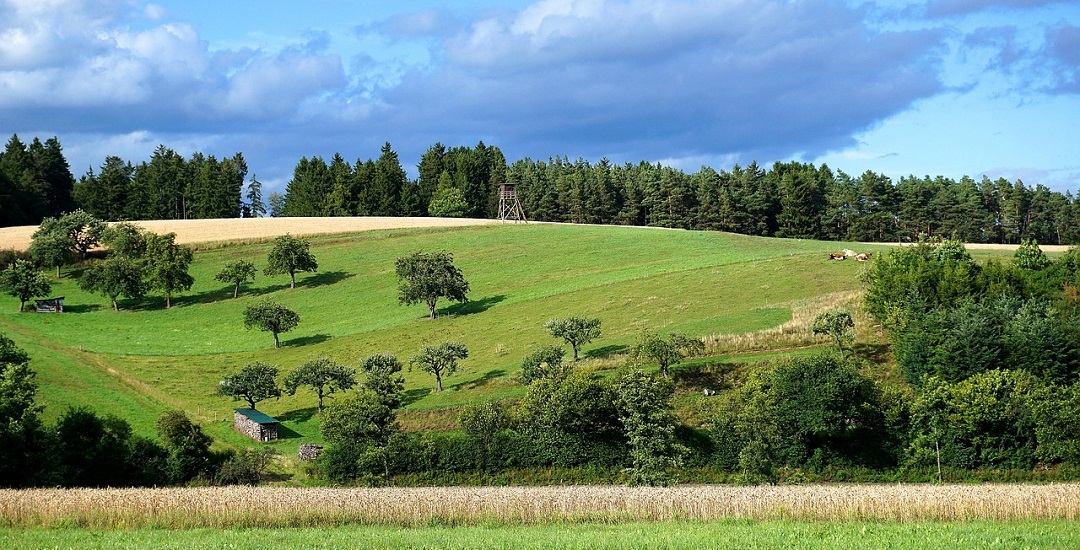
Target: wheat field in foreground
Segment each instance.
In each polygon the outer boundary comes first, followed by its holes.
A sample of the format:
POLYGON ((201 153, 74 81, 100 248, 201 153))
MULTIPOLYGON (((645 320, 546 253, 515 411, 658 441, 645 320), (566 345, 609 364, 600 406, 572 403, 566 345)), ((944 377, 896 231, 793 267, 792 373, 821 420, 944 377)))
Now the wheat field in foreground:
POLYGON ((706 521, 725 519, 837 521, 860 520, 910 521, 1033 520, 1080 520, 1080 484, 1019 485, 1011 484, 954 485, 844 485, 778 486, 683 486, 667 488, 604 486, 384 488, 327 488, 223 487, 131 489, 41 489, 0 491, 0 527, 170 528, 303 527, 358 524, 383 525, 475 524, 484 523, 520 524, 689 520, 706 521))

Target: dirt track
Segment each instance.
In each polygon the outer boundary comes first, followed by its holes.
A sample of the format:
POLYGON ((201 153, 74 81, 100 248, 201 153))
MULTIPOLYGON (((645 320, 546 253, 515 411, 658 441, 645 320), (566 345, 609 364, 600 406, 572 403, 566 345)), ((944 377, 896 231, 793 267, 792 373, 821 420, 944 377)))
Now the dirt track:
MULTIPOLYGON (((177 233, 177 243, 191 243, 268 238, 288 233, 295 235, 331 234, 373 230, 427 227, 451 227, 500 223, 496 220, 448 218, 362 217, 290 217, 282 218, 213 219, 205 220, 156 220, 132 222, 152 232, 161 234, 171 232, 177 233)), ((29 248, 32 235, 38 226, 20 226, 0 228, 0 250, 8 249, 25 250, 29 248)))

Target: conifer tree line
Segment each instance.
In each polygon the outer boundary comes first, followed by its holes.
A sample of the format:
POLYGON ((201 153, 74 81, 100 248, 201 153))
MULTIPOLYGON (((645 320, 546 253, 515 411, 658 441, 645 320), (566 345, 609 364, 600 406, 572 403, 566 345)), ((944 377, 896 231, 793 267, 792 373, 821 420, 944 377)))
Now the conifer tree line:
POLYGON ((25 144, 14 134, 0 155, 0 226, 34 224, 78 207, 103 220, 222 218, 248 216, 451 216, 489 218, 497 215, 497 183, 514 182, 528 219, 540 221, 632 225, 728 231, 748 235, 857 241, 914 242, 921 236, 949 238, 968 242, 1017 244, 1029 238, 1043 244, 1080 244, 1080 206, 1070 190, 1063 193, 1017 180, 906 176, 896 180, 869 170, 857 176, 808 163, 779 161, 766 168, 754 162, 726 170, 703 166, 693 173, 648 162, 617 164, 603 158, 598 162, 562 157, 508 161, 500 149, 480 142, 474 147, 434 144, 418 159, 416 180, 409 178, 390 142, 383 145, 378 158, 349 162, 338 152, 328 161, 319 156, 300 158, 284 193, 271 193, 264 198, 260 181, 247 177, 248 167, 241 152, 222 160, 196 152, 186 159, 162 144, 149 159, 136 165, 113 155, 75 181, 57 138, 25 144))

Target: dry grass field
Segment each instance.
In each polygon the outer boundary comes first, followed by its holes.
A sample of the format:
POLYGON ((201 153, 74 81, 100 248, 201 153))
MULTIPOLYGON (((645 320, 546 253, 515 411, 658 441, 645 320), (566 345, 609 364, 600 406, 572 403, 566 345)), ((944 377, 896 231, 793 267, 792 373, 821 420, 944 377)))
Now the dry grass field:
MULTIPOLYGON (((434 227, 456 227, 500 223, 496 220, 452 218, 402 217, 286 217, 280 218, 247 218, 195 220, 161 220, 139 221, 134 223, 152 232, 160 234, 176 232, 178 243, 188 244, 227 241, 253 241, 266 240, 288 233, 298 236, 322 234, 334 234, 376 230, 434 227)), ((0 250, 11 249, 22 251, 29 248, 32 236, 38 226, 0 227, 0 250)))
POLYGON ((667 488, 608 486, 377 488, 218 487, 143 489, 66 489, 0 490, 0 527, 76 527, 97 529, 149 527, 176 528, 298 527, 349 525, 417 525, 531 524, 589 522, 713 521, 727 519, 820 521, 959 521, 1080 520, 1080 484, 1019 485, 1011 484, 955 485, 855 484, 798 486, 683 486, 667 488))

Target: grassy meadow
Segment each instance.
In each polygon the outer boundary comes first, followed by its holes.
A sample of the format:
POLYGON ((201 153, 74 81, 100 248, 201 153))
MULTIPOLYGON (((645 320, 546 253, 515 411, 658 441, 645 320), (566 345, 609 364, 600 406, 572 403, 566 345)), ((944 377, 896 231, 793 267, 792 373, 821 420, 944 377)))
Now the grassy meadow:
MULTIPOLYGON (((231 286, 212 279, 225 263, 244 258, 263 268, 270 245, 266 242, 206 246, 197 250, 191 270, 196 285, 165 310, 163 297, 155 294, 139 302, 121 301, 121 312, 112 311, 106 298, 85 293, 75 283, 77 270, 66 267, 52 294, 66 296, 64 315, 17 313, 17 300, 0 296, 0 330, 31 354, 47 419, 55 418, 69 405, 83 405, 127 419, 138 433, 153 436, 155 419, 167 408, 182 408, 224 445, 251 445, 230 429, 232 408, 241 404, 213 395, 221 376, 257 359, 278 365, 283 374, 319 354, 354 367, 363 356, 389 350, 405 361, 421 346, 455 338, 464 341, 471 352, 457 373, 444 379, 446 390, 436 394, 433 377, 419 371, 406 372, 407 409, 402 417, 406 427, 453 427, 458 407, 472 402, 520 397, 525 389, 516 379, 522 357, 539 345, 556 343, 542 327, 547 318, 583 314, 602 318, 604 336, 583 348, 585 368, 613 369, 643 330, 676 331, 709 338, 718 361, 754 361, 759 351, 821 344, 809 335, 808 322, 817 311, 855 301, 862 263, 828 261, 825 254, 850 244, 759 238, 722 233, 631 228, 528 224, 445 229, 400 229, 311 237, 312 250, 320 265, 317 273, 297 274, 297 288, 290 290, 287 275, 270 278, 260 274, 233 300, 231 286), (439 319, 427 320, 425 305, 398 305, 394 259, 417 250, 447 250, 471 285, 469 304, 439 303, 439 319), (278 301, 300 313, 300 327, 282 335, 282 349, 273 350, 271 334, 243 329, 243 307, 265 297, 278 301)), ((278 450, 290 456, 300 442, 319 441, 313 394, 302 389, 294 396, 259 403, 259 409, 284 421, 278 450)))
POLYGON ((290 548, 350 548, 395 549, 401 548, 518 549, 546 548, 579 549, 615 548, 626 549, 680 548, 697 549, 787 549, 878 548, 921 550, 927 548, 946 548, 957 550, 996 548, 1074 548, 1080 546, 1080 532, 1068 521, 980 522, 946 523, 747 521, 677 522, 614 525, 606 524, 562 524, 519 526, 429 526, 404 529, 386 526, 357 526, 328 528, 228 529, 163 530, 159 529, 91 530, 70 528, 19 530, 0 529, 0 545, 11 550, 47 548, 232 548, 239 549, 290 548))

